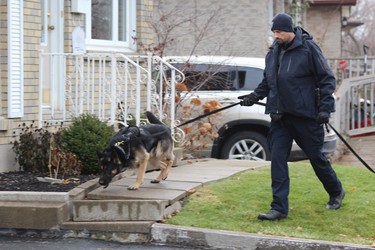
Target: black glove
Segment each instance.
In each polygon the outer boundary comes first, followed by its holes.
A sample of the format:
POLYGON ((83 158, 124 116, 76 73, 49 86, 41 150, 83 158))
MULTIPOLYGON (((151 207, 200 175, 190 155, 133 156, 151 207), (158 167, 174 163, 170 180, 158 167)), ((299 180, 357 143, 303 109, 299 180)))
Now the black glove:
POLYGON ((317 122, 320 124, 325 124, 329 122, 329 120, 330 114, 327 112, 319 112, 317 118, 317 122))
POLYGON ((251 93, 249 95, 239 96, 238 99, 242 99, 242 101, 240 103, 241 106, 251 106, 255 104, 259 100, 257 96, 255 94, 251 93))
POLYGON ((271 120, 275 122, 279 121, 283 118, 283 114, 281 113, 272 113, 274 114, 270 114, 270 116, 271 120))

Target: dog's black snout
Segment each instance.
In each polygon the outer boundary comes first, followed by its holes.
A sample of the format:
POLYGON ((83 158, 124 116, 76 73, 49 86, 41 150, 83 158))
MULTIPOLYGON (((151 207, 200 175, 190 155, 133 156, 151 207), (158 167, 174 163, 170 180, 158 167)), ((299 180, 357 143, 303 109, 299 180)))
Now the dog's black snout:
POLYGON ((99 184, 104 186, 108 184, 104 179, 99 179, 99 184))

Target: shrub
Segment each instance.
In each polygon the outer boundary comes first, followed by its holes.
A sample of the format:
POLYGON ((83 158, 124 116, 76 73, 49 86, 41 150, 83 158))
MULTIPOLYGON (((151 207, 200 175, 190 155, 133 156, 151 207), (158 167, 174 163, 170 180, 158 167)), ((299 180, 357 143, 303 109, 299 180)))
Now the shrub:
POLYGON ((63 123, 56 127, 52 127, 47 122, 43 128, 36 128, 33 121, 30 125, 22 124, 18 126, 18 134, 16 130, 13 133, 14 140, 12 148, 16 156, 16 160, 19 164, 21 170, 33 173, 45 173, 49 172, 51 177, 57 178, 59 174, 63 179, 65 175, 78 175, 81 171, 81 163, 75 154, 69 151, 63 151, 60 146, 60 130, 63 124, 63 123), (48 131, 52 128, 53 132, 48 131))
POLYGON ((29 125, 23 123, 18 126, 19 133, 13 132, 13 136, 15 139, 12 148, 16 156, 16 160, 20 166, 20 170, 30 172, 43 173, 48 172, 49 153, 50 147, 50 142, 53 135, 46 129, 42 128, 38 128, 34 126, 34 121, 29 125))
POLYGON ((97 164, 97 152, 102 151, 113 134, 113 127, 99 120, 95 115, 88 114, 84 114, 73 119, 73 123, 69 127, 62 129, 59 143, 64 151, 74 152, 82 163, 82 174, 97 174, 100 170, 97 164))

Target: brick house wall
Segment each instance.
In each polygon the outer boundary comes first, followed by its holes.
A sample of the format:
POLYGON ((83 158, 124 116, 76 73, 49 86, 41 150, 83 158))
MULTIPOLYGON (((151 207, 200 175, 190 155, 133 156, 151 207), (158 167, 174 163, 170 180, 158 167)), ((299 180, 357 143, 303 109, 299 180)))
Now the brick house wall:
POLYGON ((21 122, 25 121, 30 121, 34 120, 37 116, 38 112, 38 105, 39 63, 39 55, 41 35, 41 18, 40 1, 36 0, 29 0, 24 2, 24 59, 23 57, 24 65, 24 117, 22 117, 22 121, 19 118, 13 121, 14 125, 21 122))
POLYGON ((313 36, 314 40, 321 48, 326 58, 336 58, 341 56, 341 9, 336 6, 313 6, 308 8, 304 19, 304 26, 309 33, 313 36))
MULTIPOLYGON (((7 66, 6 62, 7 56, 7 35, 6 37, 7 31, 6 19, 7 13, 7 7, 3 2, 5 1, 1 1, 0 4, 0 35, 1 33, 0 40, 0 92, 0 120, 3 113, 3 109, 4 105, 6 108, 6 101, 7 85, 2 83, 6 82, 6 78, 7 66)), ((3 118, 0 122, 1 123, 3 123, 3 118)))
MULTIPOLYGON (((206 38, 201 42, 193 53, 196 55, 213 55, 236 56, 264 57, 273 39, 270 27, 273 16, 277 13, 282 12, 290 13, 291 1, 283 1, 275 0, 271 1, 257 0, 250 1, 244 0, 231 1, 219 0, 199 0, 184 1, 160 0, 160 6, 155 8, 155 12, 162 8, 164 14, 174 9, 176 13, 182 13, 186 16, 196 16, 202 14, 209 17, 216 9, 221 8, 208 32, 206 38)), ((315 41, 320 45, 322 50, 326 57, 339 57, 341 54, 341 7, 337 5, 305 5, 302 11, 302 26, 313 36, 315 41)), ((174 45, 168 48, 166 55, 188 55, 192 53, 194 42, 196 38, 198 28, 202 29, 202 27, 205 23, 201 22, 197 28, 184 26, 171 34, 175 39, 174 45)))
POLYGON ((193 54, 200 55, 217 55, 240 56, 252 56, 261 57, 265 55, 268 49, 270 32, 269 29, 268 1, 260 0, 255 0, 251 1, 245 0, 228 1, 224 0, 194 0, 188 1, 160 0, 160 4, 154 8, 156 16, 160 13, 171 13, 168 17, 173 18, 172 15, 184 15, 185 19, 191 17, 198 20, 199 25, 196 27, 187 24, 178 29, 175 29, 170 35, 176 40, 167 50, 165 55, 188 55, 192 53, 196 38, 200 30, 202 30, 207 22, 206 20, 213 15, 213 21, 207 31, 206 31, 202 40, 197 46, 193 54))
MULTIPOLYGON (((12 145, 13 135, 19 125, 26 124, 31 124, 34 120, 37 126, 38 114, 39 63, 39 52, 41 48, 42 24, 42 17, 41 4, 39 0, 23 0, 23 59, 23 73, 24 115, 20 118, 8 118, 8 52, 9 48, 8 39, 8 12, 7 7, 8 1, 2 0, 0 3, 0 30, 1 34, 0 39, 0 88, 1 92, 0 101, 0 172, 12 171, 18 169, 12 149, 12 145)), ((84 14, 71 13, 71 0, 64 0, 64 53, 72 53, 72 31, 78 25, 84 28, 84 14)), ((153 6, 153 0, 137 0, 137 37, 142 38, 145 42, 150 43, 153 38, 152 31, 147 24, 146 20, 152 12, 153 6)))
POLYGON ((14 129, 24 122, 31 122, 37 118, 38 106, 38 86, 40 37, 41 37, 40 1, 36 0, 28 0, 23 2, 23 58, 24 108, 24 116, 20 119, 8 119, 8 51, 9 47, 8 40, 8 18, 7 1, 1 1, 0 5, 1 11, 0 20, 1 24, 1 36, 0 55, 1 59, 0 64, 1 73, 0 78, 1 88, 0 134, 0 172, 18 169, 15 161, 15 157, 11 149, 13 137, 14 129))

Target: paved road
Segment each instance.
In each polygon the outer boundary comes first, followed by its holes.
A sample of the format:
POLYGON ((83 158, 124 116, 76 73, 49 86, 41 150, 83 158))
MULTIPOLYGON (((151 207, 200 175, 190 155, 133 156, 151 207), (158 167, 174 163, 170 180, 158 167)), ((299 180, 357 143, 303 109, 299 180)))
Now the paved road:
POLYGON ((144 250, 148 249, 155 250, 172 250, 176 249, 191 250, 197 250, 197 248, 177 247, 157 245, 145 244, 134 244, 105 241, 101 240, 87 239, 65 238, 66 239, 58 238, 52 238, 44 239, 40 238, 26 237, 0 236, 0 250, 48 250, 53 249, 76 250, 83 250, 81 249, 90 250, 133 250, 144 250))

